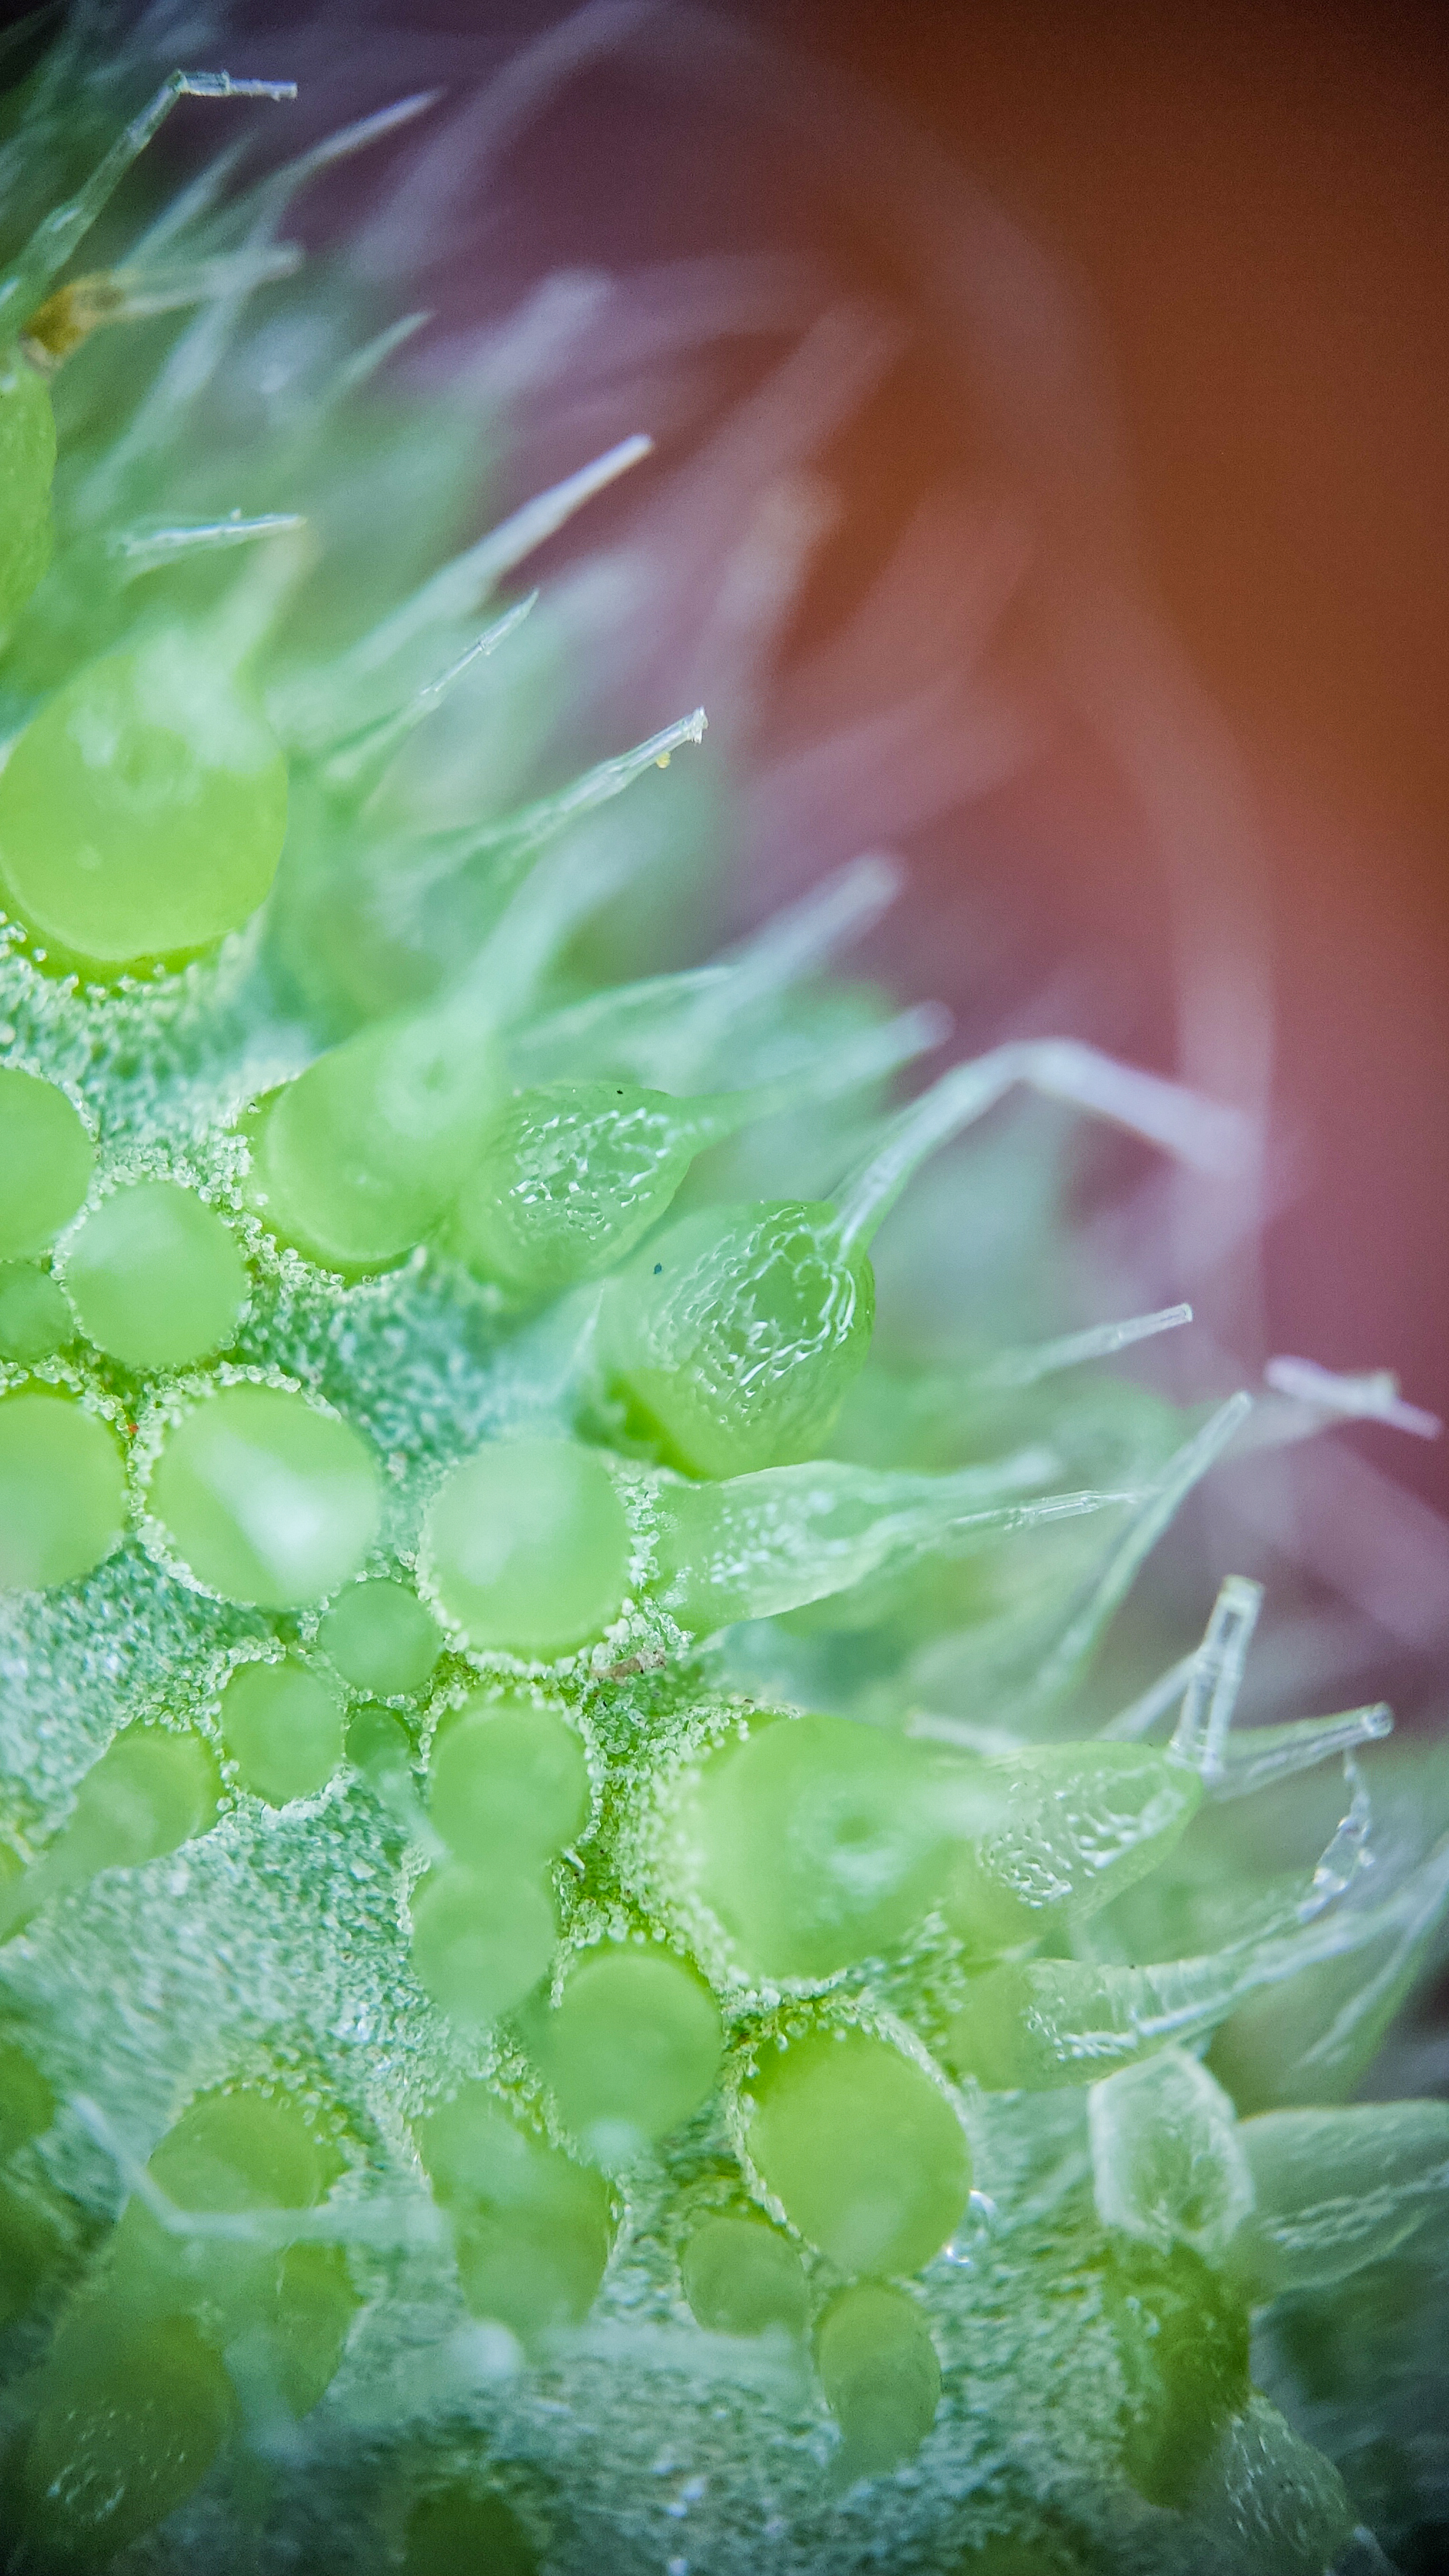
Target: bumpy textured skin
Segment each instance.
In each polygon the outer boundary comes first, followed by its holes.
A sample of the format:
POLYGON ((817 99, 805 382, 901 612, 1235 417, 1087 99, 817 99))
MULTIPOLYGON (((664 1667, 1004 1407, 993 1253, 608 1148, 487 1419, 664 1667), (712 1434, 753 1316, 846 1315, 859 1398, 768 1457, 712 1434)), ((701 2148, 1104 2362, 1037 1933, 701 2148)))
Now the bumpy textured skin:
MULTIPOLYGON (((1449 2250, 1435 2121, 1403 2134, 1383 2216, 1363 2213, 1364 2134, 1355 2134, 1343 2223, 1307 2151, 1249 2154, 1252 2112, 1348 2092, 1424 1953, 1433 1907, 1360 1955, 1345 1941, 1225 2020, 1208 2075, 1090 2110, 1086 2086, 996 2094, 951 2080, 948 2036, 980 1969, 983 1905, 999 1949, 1137 1830, 1093 1771, 1027 1770, 977 1852, 996 1892, 928 1906, 890 1949, 794 1982, 753 1976, 711 1926, 676 1826, 702 1768, 759 1724, 750 1670, 794 1674, 798 1703, 825 1700, 907 1712, 912 1644, 948 1636, 978 1674, 982 1721, 1071 1736, 1071 1696, 1034 1715, 1031 1685, 1108 1548, 1092 1519, 952 1551, 910 1544, 834 1604, 699 1648, 650 1593, 655 1510, 671 1474, 753 1471, 821 1450, 871 1332, 870 1268, 835 1262, 821 1202, 736 1221, 748 1150, 678 1220, 679 1276, 646 1244, 593 1307, 524 1305, 456 1260, 447 1227, 378 1276, 345 1277, 276 1242, 255 1199, 248 1111, 361 1019, 424 1002, 517 880, 509 834, 440 907, 410 865, 406 770, 380 822, 328 745, 391 711, 381 685, 333 681, 336 654, 436 559, 444 539, 326 550, 328 481, 344 448, 368 538, 396 522, 397 411, 330 400, 347 332, 323 282, 287 291, 317 351, 283 431, 227 427, 254 326, 238 318, 184 476, 164 420, 115 468, 167 346, 98 343, 79 357, 70 462, 64 387, 56 569, 45 586, 34 388, 0 464, 30 515, 4 566, 15 629, 0 681, 14 726, 144 614, 206 625, 235 577, 228 557, 153 577, 144 600, 108 575, 94 535, 103 526, 224 510, 237 469, 265 506, 318 509, 325 571, 257 650, 256 683, 291 751, 292 831, 273 899, 243 930, 181 970, 86 984, 9 923, 0 970, 5 1063, 61 1087, 96 1142, 88 1208, 138 1176, 179 1181, 220 1214, 247 1263, 250 1301, 225 1350, 183 1373, 130 1371, 81 1337, 3 1376, 6 1390, 59 1390, 110 1426, 129 1463, 127 1535, 81 1579, 6 1597, 0 1615, 0 2542, 15 2570, 122 2563, 149 2576, 475 2565, 577 2576, 1007 2570, 1321 2570, 1360 2521, 1422 2548, 1449 2515, 1444 2358, 1432 2328, 1449 2250), (381 1520, 357 1570, 427 1588, 423 1516, 450 1469, 496 1438, 587 1438, 611 1466, 632 1532, 629 1589, 605 1631, 547 1668, 480 1651, 446 1627, 427 1679, 396 1693, 347 1679, 346 1755, 309 1796, 258 1795, 226 1740, 223 1691, 239 1667, 286 1651, 326 1676, 326 1597, 272 1612, 199 1586, 145 1505, 166 1430, 210 1390, 240 1383, 298 1391, 351 1428, 376 1464, 381 1520), (544 1874, 555 1956, 523 2007, 487 2028, 438 2008, 412 1945, 410 1906, 430 1870, 465 1910, 472 1882, 426 1814, 432 1750, 464 1704, 500 1685, 563 1716, 588 1762, 590 1819, 544 1874), (858 2283, 796 2230, 751 2158, 753 2072, 835 2031, 893 2051, 957 2142, 948 2158, 949 2235, 905 2281, 858 2283), (547 2089, 549 2006, 607 1942, 654 1962, 692 1956, 713 1984, 725 2051, 706 2096, 643 2153, 586 2160, 547 2089), (141 1851, 14 1890, 63 1840, 86 1774, 132 1728, 175 1736, 201 1785, 141 1851), (690 2230, 744 2217, 774 2227, 764 2335, 719 2331, 722 2292, 691 2289, 690 2230), (190 2259, 137 2195, 151 2173, 180 2209, 331 2214, 321 2243, 296 2223, 190 2259), (243 2138, 238 2167, 187 2161, 214 2097, 281 2104, 301 2180, 243 2138), (486 2225, 446 2126, 467 2085, 511 2118, 476 2129, 496 2200, 486 2225), (108 2525, 97 2405, 138 2478, 108 2525), (1321 2251, 1291 2267, 1299 2194, 1321 2251), (529 2300, 548 2259, 559 2264, 539 2326, 529 2300)), ((1156 1867, 1086 1931, 1087 1904, 1052 1921, 1048 1948, 1111 1962, 1202 1958, 1280 1917, 1285 1852, 1306 1872, 1344 1798, 1318 1781, 1264 1798, 1253 1833, 1164 1833, 1156 1867)), ((916 1416, 880 1375, 841 1422, 838 1451, 910 1471, 1058 1443, 1041 1481, 1125 1486, 1157 1472, 1184 1427, 1130 1385, 981 1398, 958 1432, 934 1397, 916 1416)), ((1377 1756, 1378 1887, 1415 1887, 1449 1802, 1442 1764, 1377 1756)), ((818 985, 757 1007, 679 1091, 808 1059, 835 1005, 818 985)), ((462 489, 468 450, 456 426, 415 405, 405 436, 462 489)), ((540 1079, 528 1032, 588 985, 558 968, 520 1002, 517 1061, 540 1079)), ((848 1159, 871 1103, 799 1131, 803 1166, 848 1159)), ((27 179, 39 213, 49 184, 41 148, 27 179)), ((397 700, 432 667, 392 674, 397 700)))
POLYGON ((600 1327, 604 1352, 633 1418, 650 1431, 663 1457, 689 1474, 723 1477, 816 1454, 837 1413, 845 1386, 868 1345, 873 1315, 873 1285, 868 1260, 849 1262, 829 1239, 829 1209, 788 1204, 683 1217, 637 1254, 606 1293, 600 1327))

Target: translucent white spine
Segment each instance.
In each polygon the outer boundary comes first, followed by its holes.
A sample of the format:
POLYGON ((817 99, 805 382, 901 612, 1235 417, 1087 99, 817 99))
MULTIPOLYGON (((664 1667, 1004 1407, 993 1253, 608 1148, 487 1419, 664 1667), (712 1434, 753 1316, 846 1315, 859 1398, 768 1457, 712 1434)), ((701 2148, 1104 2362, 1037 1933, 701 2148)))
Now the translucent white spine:
POLYGON ((1119 1505, 1131 1497, 1088 1490, 1013 1503, 994 1503, 992 1497, 1038 1479, 1045 1461, 1037 1451, 997 1465, 941 1477, 878 1473, 828 1460, 759 1471, 710 1485, 667 1487, 660 1495, 661 1602, 686 1625, 704 1634, 739 1620, 773 1616, 845 1590, 888 1565, 975 1534, 998 1536, 1119 1505))
POLYGON ((1013 1043, 951 1071, 899 1116, 881 1144, 841 1185, 839 1235, 843 1250, 867 1243, 919 1164, 1020 1084, 1119 1124, 1201 1169, 1219 1174, 1239 1169, 1250 1135, 1242 1115, 1072 1040, 1013 1043))
POLYGON ((1262 1586, 1235 1575, 1222 1584, 1202 1645, 1171 1668, 1098 1732, 1104 1740, 1128 1741, 1146 1734, 1178 1702, 1181 1709, 1171 1745, 1172 1757, 1199 1772, 1208 1793, 1219 1800, 1238 1797, 1389 1734, 1394 1720, 1386 1703, 1376 1703, 1332 1715, 1254 1729, 1236 1739, 1230 1733, 1248 1651, 1261 1606, 1262 1586))
POLYGON ((1223 1753, 1263 1597, 1263 1585, 1241 1577, 1229 1576, 1221 1586, 1203 1644, 1198 1651, 1170 1748, 1173 1758, 1199 1771, 1205 1783, 1213 1783, 1221 1773, 1223 1753))
POLYGON ((1114 1355, 1146 1339, 1193 1322, 1193 1309, 1185 1302, 1150 1313, 1064 1335, 1035 1346, 1002 1352, 970 1379, 969 1384, 984 1391, 1025 1389, 1052 1375, 1114 1355))
POLYGON ((343 659, 343 673, 359 674, 381 668, 417 636, 476 614, 506 574, 566 525, 579 510, 652 452, 653 440, 636 432, 557 484, 529 500, 431 578, 413 596, 361 639, 343 659))
POLYGON ((517 1061, 528 1079, 538 1081, 603 1071, 628 1071, 642 1083, 683 1094, 699 1086, 712 1069, 726 1035, 739 1029, 758 1006, 821 970, 836 949, 863 935, 900 891, 901 871, 894 861, 868 854, 826 878, 803 899, 774 916, 752 938, 711 965, 609 989, 539 1020, 520 1039, 517 1061))
POLYGON ((1215 1464, 1250 1413, 1253 1399, 1244 1391, 1229 1398, 1173 1456, 1118 1539, 1106 1563, 1023 1694, 1023 1707, 1036 1712, 1051 1704, 1072 1683, 1130 1587, 1140 1567, 1190 1491, 1215 1464))
POLYGON ((189 74, 178 70, 169 73, 149 102, 123 131, 79 190, 49 212, 0 284, 0 338, 9 339, 21 329, 42 300, 50 284, 103 211, 117 187, 182 97, 296 99, 296 83, 235 79, 224 72, 189 74))

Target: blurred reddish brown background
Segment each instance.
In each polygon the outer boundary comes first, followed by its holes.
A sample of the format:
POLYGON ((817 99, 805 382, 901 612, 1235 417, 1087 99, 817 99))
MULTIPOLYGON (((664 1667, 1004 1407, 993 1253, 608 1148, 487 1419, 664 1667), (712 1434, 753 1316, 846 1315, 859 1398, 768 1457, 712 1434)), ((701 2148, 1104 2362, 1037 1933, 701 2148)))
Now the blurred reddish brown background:
MULTIPOLYGON (((1061 259, 1095 306, 1114 373, 1148 579, 1251 762, 1261 803, 1276 961, 1281 1111, 1307 1149, 1300 1194, 1271 1229, 1267 1277, 1267 1340, 1345 1367, 1392 1364, 1417 1400, 1449 1412, 1449 610, 1449 19, 1425 7, 1071 5, 1071 0, 804 0, 757 13, 900 106, 1061 259)), ((1394 1476, 1449 1503, 1447 1447, 1353 1434, 1394 1476)))

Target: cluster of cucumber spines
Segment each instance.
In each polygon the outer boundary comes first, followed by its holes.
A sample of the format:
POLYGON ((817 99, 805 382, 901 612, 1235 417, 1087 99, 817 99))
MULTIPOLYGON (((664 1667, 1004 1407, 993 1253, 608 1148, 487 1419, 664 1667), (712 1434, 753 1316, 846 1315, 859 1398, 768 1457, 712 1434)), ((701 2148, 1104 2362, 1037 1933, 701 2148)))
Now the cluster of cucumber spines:
POLYGON ((424 110, 413 98, 304 153, 227 210, 214 173, 157 222, 128 265, 62 280, 84 232, 179 96, 289 95, 288 85, 175 73, 0 281, 0 640, 17 721, 0 782, 7 1062, 0 1069, 0 1568, 13 1692, 0 1739, 0 2527, 26 2576, 149 2547, 298 2553, 356 2475, 372 2551, 402 2568, 576 2566, 677 2533, 639 2448, 657 2404, 724 2497, 713 2562, 783 2536, 797 2566, 854 2565, 860 2514, 894 2514, 902 2562, 960 2572, 962 2415, 980 2407, 1022 2460, 968 2526, 1086 2569, 1129 2541, 1145 2564, 1321 2573, 1354 2524, 1343 2480, 1251 2383, 1253 2312, 1337 2292, 1433 2238, 1449 2168, 1443 2105, 1339 2105, 1449 1911, 1449 1842, 1385 1843, 1358 1753, 1388 1730, 1382 1705, 1234 1731, 1261 1588, 1229 1577, 1200 1645, 1092 1735, 1065 1741, 1075 1692, 1148 1551, 1251 1414, 1241 1394, 1192 1419, 1112 1379, 1063 1395, 1056 1377, 1190 1320, 1184 1305, 871 1388, 872 1239, 921 1164, 1021 1084, 1221 1175, 1247 1142, 1235 1116, 1074 1040, 999 1046, 889 1110, 890 1078, 946 1036, 946 1015, 830 992, 825 967, 892 899, 899 870, 866 855, 713 963, 582 993, 578 932, 636 864, 626 840, 581 854, 579 828, 705 731, 698 709, 546 794, 444 823, 408 811, 418 746, 527 650, 534 599, 498 595, 529 552, 651 452, 637 433, 360 611, 340 646, 316 610, 328 439, 412 323, 331 357, 244 485, 265 507, 194 500, 178 457, 261 292, 298 269, 277 227, 306 177, 424 110), (1340 1758, 1348 1791, 1316 1854, 1198 1938, 1200 1838, 1223 1807, 1340 1758), (57 488, 52 384, 93 333, 195 307, 154 379, 57 488), (731 1688, 753 1651, 837 1636, 879 1686, 872 1723, 731 1688), (790 1198, 716 1176, 775 1122, 809 1174, 790 1198), (970 1713, 921 1707, 914 1649, 964 1639, 970 1713), (559 2384, 609 2408, 618 2456, 591 2471, 560 2432, 559 2384), (1234 2076, 1272 2013, 1279 2089, 1234 2076), (570 2459, 552 2488, 502 2477, 518 2427, 520 2460, 570 2459), (999 1636, 981 1604, 1032 1564, 999 1636))

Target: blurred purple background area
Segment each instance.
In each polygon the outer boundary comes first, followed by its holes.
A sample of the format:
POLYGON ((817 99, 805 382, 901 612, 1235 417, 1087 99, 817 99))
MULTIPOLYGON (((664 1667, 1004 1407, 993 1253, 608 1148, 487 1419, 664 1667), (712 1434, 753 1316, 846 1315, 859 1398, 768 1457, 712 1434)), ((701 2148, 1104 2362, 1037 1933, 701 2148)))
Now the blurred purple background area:
MULTIPOLYGON (((1449 38, 1427 8, 1069 6, 1069 0, 764 0, 709 12, 660 0, 597 0, 583 8, 434 6, 324 15, 309 29, 251 10, 231 68, 300 75, 308 131, 435 80, 463 156, 408 142, 418 180, 387 221, 362 246, 386 294, 407 262, 435 318, 408 363, 516 391, 510 502, 637 427, 656 434, 657 454, 589 516, 588 540, 650 564, 643 610, 602 657, 577 749, 591 756, 703 699, 737 794, 729 931, 866 845, 903 850, 912 886, 865 959, 904 988, 954 1005, 961 1050, 1058 1027, 1186 1076, 1264 1120, 1265 1155, 1248 1181, 1187 1191, 1140 1167, 1128 1252, 1097 1227, 1093 1295, 1197 1307, 1159 1372, 1185 1398, 1286 1351, 1341 1369, 1394 1368, 1414 1403, 1449 1415, 1449 509, 1449 38), (767 685, 740 675, 763 650, 767 685)), ((1366 1425, 1219 1478, 1183 1601, 1210 1560, 1286 1585, 1299 1682, 1309 1621, 1327 1688, 1395 1689, 1407 1711, 1439 1706, 1449 1611, 1449 1446, 1366 1425)), ((304 225, 319 238, 373 199, 370 161, 312 191, 304 225)), ((537 559, 545 578, 567 579, 572 537, 537 559)))

